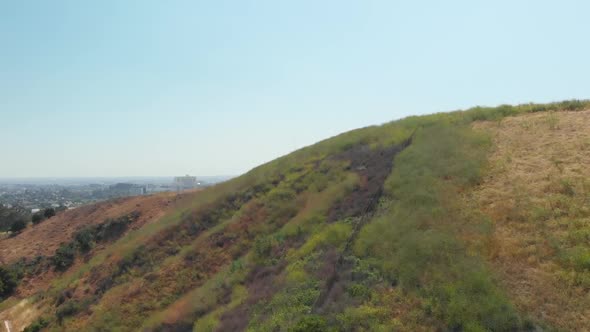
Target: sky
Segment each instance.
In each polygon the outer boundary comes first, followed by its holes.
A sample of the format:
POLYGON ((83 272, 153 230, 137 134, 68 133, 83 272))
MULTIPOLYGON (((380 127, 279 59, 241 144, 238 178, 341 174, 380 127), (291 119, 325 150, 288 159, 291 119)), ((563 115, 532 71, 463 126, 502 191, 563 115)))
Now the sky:
POLYGON ((462 109, 477 105, 494 105, 590 98, 589 1, 498 0, 492 1, 348 1, 344 0, 252 1, 121 1, 117 0, 85 1, 0 1, 0 177, 153 176, 192 175, 236 175, 309 144, 355 128, 387 122, 410 115, 462 109))

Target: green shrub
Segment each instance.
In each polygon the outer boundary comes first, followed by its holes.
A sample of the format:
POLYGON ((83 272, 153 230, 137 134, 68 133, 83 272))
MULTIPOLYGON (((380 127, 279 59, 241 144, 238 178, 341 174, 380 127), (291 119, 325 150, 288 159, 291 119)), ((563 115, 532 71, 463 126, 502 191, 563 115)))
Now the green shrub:
POLYGON ((62 244, 56 251, 54 255, 51 259, 52 263, 56 270, 60 271, 64 271, 68 269, 73 263, 75 258, 76 250, 75 243, 70 243, 66 244, 62 244))
POLYGON ((6 267, 0 266, 0 300, 6 297, 11 295, 16 288, 18 284, 18 277, 14 271, 6 267))
POLYGON ((80 231, 77 232, 74 237, 77 246, 80 250, 80 251, 84 253, 89 251, 93 247, 96 236, 95 232, 93 228, 85 228, 80 231))
POLYGON ((570 266, 576 270, 581 272, 586 271, 590 271, 590 249, 583 245, 578 245, 574 247, 564 251, 562 255, 564 263, 570 266))
POLYGON ((260 237, 255 240, 254 246, 254 250, 255 256, 258 260, 263 260, 269 258, 272 251, 272 241, 270 237, 260 237))
POLYGON ((289 188, 280 187, 271 191, 265 201, 265 204, 268 210, 269 214, 269 223, 287 220, 296 215, 298 210, 295 191, 289 188))
POLYGON ((49 321, 41 317, 42 318, 39 318, 24 329, 23 332, 40 332, 41 330, 49 325, 49 321))
POLYGON ((46 208, 43 213, 45 218, 49 219, 50 218, 56 215, 56 212, 54 208, 46 208))
POLYGON ((25 209, 18 207, 14 207, 8 208, 0 204, 0 232, 9 231, 11 227, 16 221, 23 220, 28 220, 31 218, 25 210, 25 209))
POLYGON ((63 319, 74 315, 81 311, 81 306, 79 302, 75 300, 69 300, 64 303, 57 308, 56 312, 56 316, 60 325, 63 321, 63 319))
POLYGON ((14 221, 10 227, 10 231, 15 234, 18 233, 19 233, 26 228, 27 224, 25 220, 21 218, 20 218, 15 221, 14 221))
POLYGON ((32 221, 34 225, 38 224, 44 220, 44 217, 42 213, 38 212, 32 215, 32 221))
POLYGON ((97 242, 111 241, 119 237, 126 231, 128 226, 133 220, 129 216, 125 216, 113 220, 109 220, 104 223, 97 226, 96 233, 95 237, 97 242))
POLYGON ((367 299, 369 298, 371 293, 370 289, 366 286, 361 284, 356 283, 347 287, 346 292, 352 297, 363 299, 367 299))
POLYGON ((328 326, 326 321, 323 317, 315 315, 309 315, 303 317, 296 325, 288 330, 291 332, 324 332, 328 331, 328 326))

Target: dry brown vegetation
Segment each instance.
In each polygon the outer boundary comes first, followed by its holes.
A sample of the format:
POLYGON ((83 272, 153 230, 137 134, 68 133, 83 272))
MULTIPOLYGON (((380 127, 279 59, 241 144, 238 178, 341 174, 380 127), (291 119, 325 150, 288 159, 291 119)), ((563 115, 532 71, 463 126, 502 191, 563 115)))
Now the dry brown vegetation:
POLYGON ((491 218, 494 225, 494 233, 488 249, 489 258, 503 285, 517 307, 535 319, 544 321, 557 328, 587 332, 590 325, 590 117, 590 110, 574 112, 544 112, 504 118, 500 121, 479 122, 474 124, 475 129, 486 131, 492 135, 494 146, 486 175, 472 196, 486 214, 491 218))
POLYGON ((109 218, 114 218, 137 211, 141 214, 139 218, 130 228, 139 228, 144 224, 157 219, 163 215, 164 211, 176 194, 172 193, 163 193, 158 195, 130 197, 117 199, 89 205, 66 211, 35 226, 31 226, 17 236, 0 240, 0 264, 9 264, 21 258, 33 258, 37 256, 51 256, 61 243, 70 241, 75 232, 85 226, 100 224, 109 218))
MULTIPOLYGON (((86 227, 103 223, 110 219, 135 212, 139 212, 139 217, 130 225, 128 229, 137 229, 149 223, 155 222, 165 214, 169 206, 173 207, 175 201, 185 196, 194 195, 190 193, 178 195, 174 193, 163 193, 155 195, 121 198, 80 207, 72 210, 66 211, 35 226, 30 226, 24 231, 16 236, 0 240, 0 264, 11 264, 22 259, 29 261, 42 256, 48 257, 52 256, 60 245, 71 241, 77 231, 86 227)), ((48 288, 53 279, 61 275, 59 271, 52 269, 42 269, 42 271, 24 277, 19 284, 15 295, 20 299, 28 297, 48 288)), ((66 274, 76 270, 84 263, 85 257, 75 260, 72 268, 66 274)), ((105 244, 98 245, 85 256, 90 257, 95 253, 102 250, 105 244)))

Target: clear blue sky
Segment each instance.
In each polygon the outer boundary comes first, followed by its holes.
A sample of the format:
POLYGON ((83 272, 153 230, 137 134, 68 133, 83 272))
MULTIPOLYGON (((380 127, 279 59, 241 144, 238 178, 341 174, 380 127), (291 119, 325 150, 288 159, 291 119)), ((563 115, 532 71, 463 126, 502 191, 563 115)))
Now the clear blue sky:
POLYGON ((189 173, 199 175, 237 174, 303 146, 350 129, 380 123, 409 115, 504 103, 541 102, 590 97, 590 1, 520 1, 516 0, 488 1, 158 1, 0 1, 0 177, 170 175, 189 173))

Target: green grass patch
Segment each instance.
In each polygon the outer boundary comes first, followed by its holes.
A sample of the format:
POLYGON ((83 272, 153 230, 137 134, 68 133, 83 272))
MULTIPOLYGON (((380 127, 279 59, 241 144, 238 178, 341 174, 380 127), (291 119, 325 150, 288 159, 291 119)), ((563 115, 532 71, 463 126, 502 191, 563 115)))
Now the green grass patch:
POLYGON ((463 244, 457 238, 462 217, 450 203, 459 199, 460 191, 477 183, 490 141, 486 137, 471 131, 468 127, 455 124, 437 124, 423 129, 417 133, 412 145, 396 158, 393 174, 386 182, 385 190, 393 205, 362 230, 355 249, 357 254, 372 262, 390 280, 408 291, 417 293, 429 303, 429 309, 450 328, 474 331, 482 330, 505 331, 518 329, 520 322, 518 316, 506 297, 500 292, 480 258, 468 255, 463 244))

